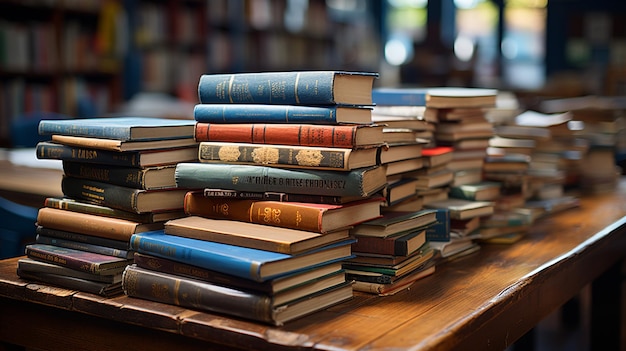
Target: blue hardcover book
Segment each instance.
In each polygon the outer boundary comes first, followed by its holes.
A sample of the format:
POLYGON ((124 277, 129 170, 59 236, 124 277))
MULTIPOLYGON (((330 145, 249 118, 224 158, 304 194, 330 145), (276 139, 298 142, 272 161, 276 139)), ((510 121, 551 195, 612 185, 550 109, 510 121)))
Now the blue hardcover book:
POLYGON ((188 238, 165 234, 163 230, 133 234, 130 240, 131 249, 141 253, 169 259, 174 261, 193 265, 250 280, 261 282, 301 270, 329 263, 352 258, 351 245, 355 240, 350 239, 335 243, 296 255, 291 255, 225 244, 209 241, 188 238))
POLYGON ((428 89, 424 88, 401 88, 382 87, 372 89, 372 100, 375 105, 388 106, 426 106, 426 101, 428 89))
POLYGON ((194 117, 196 121, 206 123, 276 123, 299 124, 338 124, 342 123, 361 124, 371 124, 372 120, 371 113, 371 108, 364 107, 336 106, 311 106, 256 104, 199 104, 194 107, 194 117))
POLYGON ((38 133, 41 135, 63 135, 87 137, 110 139, 125 141, 152 140, 166 139, 193 138, 194 134, 195 121, 187 119, 173 119, 142 117, 104 117, 102 118, 72 119, 64 120, 41 120, 38 127, 38 133))
POLYGON ((268 72, 224 74, 209 74, 201 76, 198 85, 198 94, 200 103, 205 104, 221 103, 226 104, 271 104, 294 105, 333 105, 337 104, 356 105, 371 105, 371 92, 374 79, 378 77, 378 73, 335 71, 294 71, 290 72, 268 72))
POLYGON ((433 241, 445 242, 450 241, 450 215, 448 209, 434 209, 436 212, 436 222, 434 223, 426 229, 426 241, 433 241))
POLYGON ((355 197, 363 198, 371 196, 386 186, 385 166, 377 166, 365 168, 360 168, 350 171, 314 170, 308 169, 282 168, 252 165, 237 165, 217 163, 193 163, 184 162, 177 164, 175 174, 177 188, 196 189, 212 188, 252 192, 282 192, 296 194, 355 197))

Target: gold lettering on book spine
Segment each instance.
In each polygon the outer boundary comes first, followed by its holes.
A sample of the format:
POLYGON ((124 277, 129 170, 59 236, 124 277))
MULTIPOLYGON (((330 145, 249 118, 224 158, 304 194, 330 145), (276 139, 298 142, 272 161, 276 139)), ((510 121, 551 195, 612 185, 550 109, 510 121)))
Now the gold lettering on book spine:
MULTIPOLYGON (((241 154, 238 147, 236 146, 224 146, 219 148, 218 154, 219 160, 226 162, 235 162, 240 158, 241 154)), ((208 149, 205 151, 209 151, 208 149)))
POLYGON ((262 213, 261 218, 264 223, 269 223, 280 224, 281 220, 280 218, 281 214, 282 213, 280 209, 278 209, 270 207, 264 207, 262 213))
POLYGON ((252 161, 258 164, 274 164, 278 163, 279 159, 279 150, 275 148, 265 147, 261 147, 259 148, 254 148, 251 153, 252 161))
POLYGON ((298 165, 305 166, 319 166, 324 158, 321 151, 315 150, 302 150, 297 153, 296 158, 298 165))

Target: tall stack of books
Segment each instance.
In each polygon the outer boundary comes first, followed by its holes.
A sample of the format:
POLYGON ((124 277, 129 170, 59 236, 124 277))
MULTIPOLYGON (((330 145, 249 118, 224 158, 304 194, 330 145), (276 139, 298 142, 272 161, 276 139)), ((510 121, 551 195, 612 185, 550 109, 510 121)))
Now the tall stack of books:
POLYGON ((193 137, 194 121, 131 117, 60 120, 41 120, 38 133, 51 136, 51 140, 40 142, 36 147, 37 158, 62 160, 64 172, 62 182, 63 198, 48 198, 38 212, 36 243, 26 246, 27 257, 18 261, 18 274, 22 277, 107 296, 121 293, 121 278, 123 269, 133 261, 129 241, 132 234, 162 228, 166 220, 184 216, 183 203, 185 192, 176 188, 174 172, 176 162, 196 160, 198 147, 193 137))
POLYGON ((305 71, 202 75, 198 88, 200 102, 195 108, 195 138, 199 143, 198 162, 179 163, 176 168, 176 185, 187 191, 184 202, 185 218, 167 221, 164 230, 132 235, 132 248, 137 250, 135 265, 126 268, 123 283, 127 295, 251 319, 278 325, 353 297, 351 286, 340 263, 353 256, 350 227, 378 217, 384 198, 380 195, 386 185, 385 167, 379 164, 379 149, 383 145, 382 128, 373 124, 371 118, 371 90, 376 74, 355 72, 305 71), (154 284, 170 288, 165 295, 153 289, 154 284))

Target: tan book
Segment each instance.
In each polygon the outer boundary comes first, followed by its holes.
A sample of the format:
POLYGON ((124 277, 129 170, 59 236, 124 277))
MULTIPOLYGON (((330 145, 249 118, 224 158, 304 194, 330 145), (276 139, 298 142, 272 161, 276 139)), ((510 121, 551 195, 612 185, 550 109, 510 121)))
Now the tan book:
POLYGON ((197 142, 192 138, 155 140, 141 141, 131 141, 100 138, 63 135, 52 135, 51 138, 53 142, 65 145, 89 148, 122 152, 123 151, 134 151, 143 150, 164 149, 185 147, 197 145, 197 142))

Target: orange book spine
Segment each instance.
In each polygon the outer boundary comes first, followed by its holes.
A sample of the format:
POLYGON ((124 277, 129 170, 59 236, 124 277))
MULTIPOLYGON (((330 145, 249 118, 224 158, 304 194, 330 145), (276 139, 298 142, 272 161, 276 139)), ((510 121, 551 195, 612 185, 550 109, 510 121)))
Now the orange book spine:
POLYGON ((355 136, 358 126, 312 125, 261 124, 218 124, 197 122, 195 128, 195 138, 197 142, 205 141, 238 142, 264 144, 314 146, 346 148, 353 148, 355 146, 355 136))
POLYGON ((205 197, 202 192, 191 191, 186 194, 184 202, 184 210, 189 215, 194 215, 214 219, 226 219, 293 229, 316 232, 321 232, 323 215, 328 205, 316 205, 306 206, 301 203, 296 203, 272 201, 259 201, 243 199, 236 199, 205 197))

